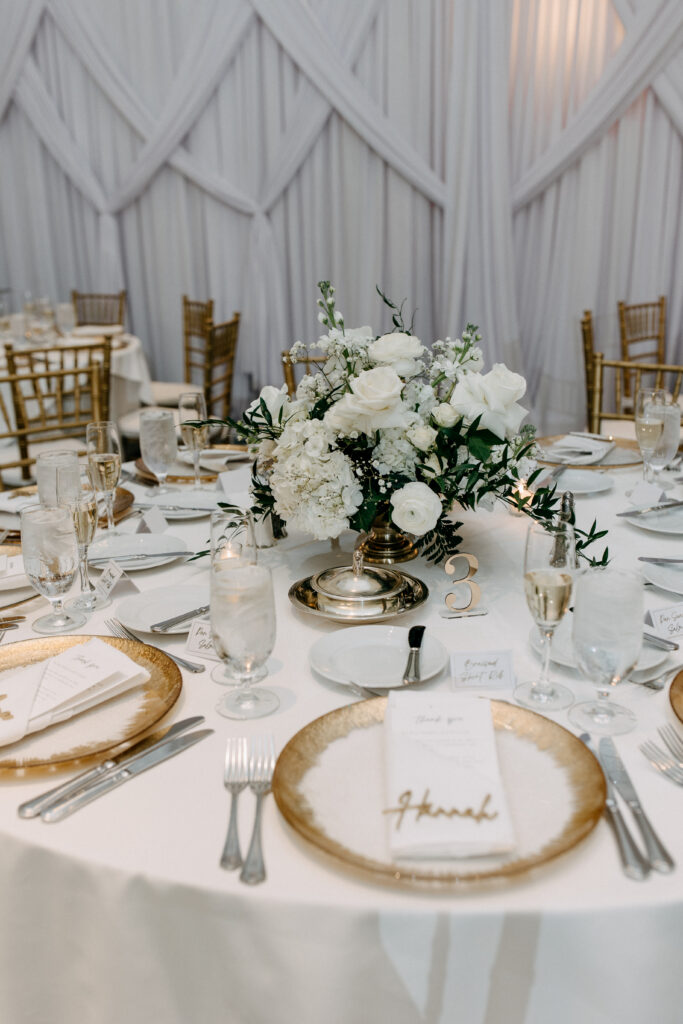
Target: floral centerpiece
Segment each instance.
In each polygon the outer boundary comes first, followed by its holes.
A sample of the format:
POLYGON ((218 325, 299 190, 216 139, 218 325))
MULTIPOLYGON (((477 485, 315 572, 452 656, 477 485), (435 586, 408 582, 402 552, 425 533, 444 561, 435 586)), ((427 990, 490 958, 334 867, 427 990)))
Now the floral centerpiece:
MULTIPOLYGON (((522 498, 519 483, 532 483, 538 475, 534 426, 521 426, 527 411, 519 404, 526 391, 525 379, 499 362, 485 373, 478 329, 469 323, 460 338, 439 340, 429 350, 403 321, 402 310, 379 293, 392 311, 393 332, 377 336, 370 327, 348 328, 335 305, 334 288, 320 281, 319 318, 326 330, 314 347, 321 360, 319 372, 305 374, 292 398, 284 387, 265 386, 239 422, 229 421, 256 454, 253 484, 255 513, 262 516, 271 515, 317 538, 336 538, 345 529, 368 531, 379 516, 415 537, 418 548, 431 560, 442 560, 457 551, 460 540, 457 508, 491 507, 502 499, 537 519, 548 520, 559 510, 554 488, 540 488, 522 498)), ((600 536, 594 526, 576 539, 580 548, 600 536)), ((307 347, 298 341, 289 352, 293 362, 308 355, 307 347)))

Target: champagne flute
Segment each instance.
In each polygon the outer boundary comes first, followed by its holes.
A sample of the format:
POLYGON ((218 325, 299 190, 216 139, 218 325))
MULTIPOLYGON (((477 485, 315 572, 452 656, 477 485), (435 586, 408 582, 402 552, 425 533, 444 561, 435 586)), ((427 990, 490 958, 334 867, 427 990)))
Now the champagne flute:
POLYGON ((524 565, 524 587, 527 604, 543 639, 542 655, 543 659, 540 678, 532 682, 526 682, 516 687, 513 695, 520 704, 541 711, 553 711, 568 707, 573 701, 573 694, 567 687, 552 682, 549 677, 552 639, 556 628, 569 606, 572 590, 573 575, 576 565, 575 538, 573 526, 561 520, 546 527, 532 522, 527 531, 524 565))
MULTIPOLYGON (((251 513, 237 508, 218 508, 211 514, 211 564, 217 568, 231 560, 229 564, 257 564, 257 551, 255 526, 251 513)), ((237 685, 239 680, 230 664, 226 661, 213 669, 211 676, 214 681, 224 685, 237 685)), ((254 676, 255 680, 265 677, 267 671, 263 665, 254 676)))
POLYGON ((115 534, 113 512, 115 490, 119 480, 121 465, 121 442, 115 423, 108 421, 100 421, 87 424, 86 435, 88 458, 91 477, 95 489, 104 496, 106 505, 107 527, 111 534, 115 534))
POLYGON ((78 548, 81 594, 67 602, 66 607, 88 613, 111 604, 111 598, 97 590, 90 581, 87 559, 88 548, 94 537, 98 521, 97 495, 88 471, 79 476, 77 492, 73 493, 71 476, 68 469, 60 468, 57 472, 57 500, 59 505, 67 508, 72 515, 78 548))
POLYGON ((609 700, 610 688, 625 679, 636 665, 641 650, 644 607, 642 579, 636 574, 607 567, 587 569, 578 578, 575 591, 572 635, 575 655, 581 672, 598 686, 598 699, 577 704, 569 711, 569 720, 580 730, 606 735, 616 735, 633 730, 637 719, 630 710, 609 700))
POLYGON ((66 507, 35 505, 24 509, 21 513, 21 532, 22 550, 25 572, 34 588, 49 600, 52 606, 51 613, 34 621, 33 628, 37 633, 58 634, 78 628, 86 621, 86 616, 77 611, 65 612, 63 605, 63 597, 74 581, 78 564, 78 553, 73 518, 66 507))
POLYGON ((159 486, 146 491, 147 495, 167 493, 177 489, 166 485, 167 473, 177 457, 177 436, 173 412, 169 409, 150 409, 142 410, 140 417, 140 448, 145 466, 158 478, 159 486))
POLYGON ((653 457, 664 430, 664 422, 663 409, 669 399, 668 393, 664 389, 646 388, 639 388, 636 394, 635 405, 635 424, 636 436, 643 460, 643 474, 645 481, 650 483, 654 482, 654 473, 652 465, 653 457))
POLYGON ((182 439, 187 447, 192 453, 196 488, 201 488, 200 469, 200 458, 201 452, 207 445, 209 438, 209 426, 204 422, 207 418, 206 402, 203 394, 194 392, 181 393, 179 400, 180 427, 182 439))

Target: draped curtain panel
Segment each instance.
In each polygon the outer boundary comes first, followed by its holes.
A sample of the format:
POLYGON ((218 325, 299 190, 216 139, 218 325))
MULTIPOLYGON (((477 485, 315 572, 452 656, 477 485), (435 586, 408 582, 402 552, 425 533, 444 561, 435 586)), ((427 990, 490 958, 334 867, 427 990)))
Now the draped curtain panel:
POLYGON ((546 432, 580 425, 584 416, 578 321, 583 308, 594 309, 600 349, 616 354, 616 302, 669 297, 668 358, 680 359, 683 288, 675 273, 680 246, 683 4, 674 0, 272 0, 0 0, 0 288, 12 287, 17 303, 25 290, 64 301, 72 290, 129 290, 129 328, 141 337, 156 378, 181 378, 181 294, 214 299, 217 319, 243 313, 234 400, 237 412, 258 386, 283 379, 279 353, 297 340, 316 340, 316 280, 333 279, 346 323, 390 327, 374 285, 416 312, 415 331, 426 341, 459 333, 467 319, 481 324, 489 362, 501 360, 528 377, 535 417, 546 432))

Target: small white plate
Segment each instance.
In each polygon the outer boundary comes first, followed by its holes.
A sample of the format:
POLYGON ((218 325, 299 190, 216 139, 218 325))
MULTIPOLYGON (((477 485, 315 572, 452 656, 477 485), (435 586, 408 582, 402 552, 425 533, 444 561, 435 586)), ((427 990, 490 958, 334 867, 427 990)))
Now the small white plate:
POLYGON ((683 507, 674 509, 651 513, 641 516, 623 516, 624 521, 643 530, 657 533, 674 534, 683 534, 683 507))
MULTIPOLYGON (((209 586, 183 586, 176 589, 158 588, 124 598, 116 606, 116 617, 127 627, 138 632, 151 632, 151 625, 209 604, 209 586)), ((188 634, 192 620, 188 620, 162 634, 154 632, 153 636, 188 634)))
MULTIPOLYGON (((321 675, 335 682, 347 685, 351 682, 358 685, 387 689, 401 686, 409 651, 408 637, 409 629, 401 626, 361 625, 340 630, 322 637, 314 643, 309 653, 309 660, 312 668, 321 675)), ((438 674, 448 662, 448 652, 440 642, 426 630, 420 652, 420 674, 423 681, 438 674)))
POLYGON ((113 558, 120 567, 127 571, 135 571, 149 569, 174 561, 179 555, 169 554, 170 552, 187 551, 187 543, 180 538, 165 534, 125 534, 102 538, 91 545, 88 552, 88 563, 97 558, 98 562, 93 568, 104 569, 106 563, 98 560, 104 558, 113 558), (132 558, 123 559, 119 556, 130 553, 132 558))
POLYGON ((683 564, 679 565, 658 565, 642 563, 640 567, 642 573, 646 580, 660 588, 678 595, 683 595, 683 564))
POLYGON ((555 481, 559 490, 572 492, 579 495, 594 494, 610 490, 613 486, 612 478, 606 473, 602 471, 594 471, 575 469, 566 469, 555 481))
MULTIPOLYGON (((570 617, 564 619, 553 638, 551 649, 551 659, 554 663, 570 668, 578 670, 578 666, 575 659, 572 644, 570 617)), ((663 664, 669 656, 669 652, 652 647, 644 642, 642 646, 639 658, 633 673, 645 676, 663 664)), ((530 644, 535 653, 540 656, 542 644, 538 630, 534 629, 530 634, 530 644)))

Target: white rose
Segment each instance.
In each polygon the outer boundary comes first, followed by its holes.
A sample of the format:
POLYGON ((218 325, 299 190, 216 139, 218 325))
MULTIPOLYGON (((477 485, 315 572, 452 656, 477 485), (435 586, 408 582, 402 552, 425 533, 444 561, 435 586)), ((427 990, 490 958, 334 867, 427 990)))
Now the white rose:
POLYGON ((456 410, 449 403, 440 403, 432 412, 433 418, 439 426, 446 427, 452 427, 460 417, 456 410))
POLYGON ((381 428, 400 427, 405 424, 406 411, 401 400, 403 382, 393 369, 387 366, 379 366, 372 369, 363 371, 351 381, 352 394, 346 394, 326 412, 324 420, 326 426, 335 431, 348 434, 354 430, 369 433, 381 428))
POLYGON ((418 450, 426 452, 432 445, 437 436, 437 431, 433 428, 425 424, 419 424, 407 430, 407 437, 418 450))
POLYGON ((517 433, 527 411, 516 402, 526 392, 526 383, 523 377, 511 371, 502 364, 495 364, 491 371, 485 375, 465 373, 455 386, 449 404, 468 421, 473 421, 477 416, 481 416, 480 426, 488 429, 502 439, 509 438, 517 433))
POLYGON ((401 377, 407 377, 419 372, 421 366, 417 361, 424 351, 424 347, 417 337, 401 332, 394 332, 382 336, 370 344, 368 348, 368 354, 373 362, 383 365, 390 365, 401 377))
POLYGON ((284 408, 289 402, 289 398, 286 384, 279 389, 272 385, 266 385, 261 391, 259 397, 251 403, 246 411, 248 414, 252 414, 260 408, 261 399, 264 401, 274 423, 278 421, 280 410, 284 408))
POLYGON ((391 496, 391 503, 393 507, 392 519, 398 528, 418 536, 422 536, 434 528, 441 514, 442 506, 440 499, 426 484, 418 482, 412 482, 405 485, 391 496))

